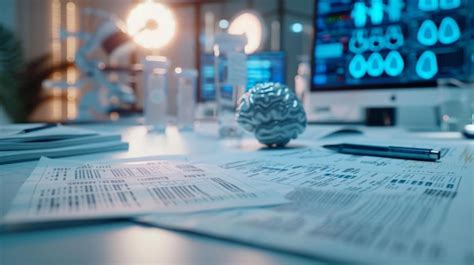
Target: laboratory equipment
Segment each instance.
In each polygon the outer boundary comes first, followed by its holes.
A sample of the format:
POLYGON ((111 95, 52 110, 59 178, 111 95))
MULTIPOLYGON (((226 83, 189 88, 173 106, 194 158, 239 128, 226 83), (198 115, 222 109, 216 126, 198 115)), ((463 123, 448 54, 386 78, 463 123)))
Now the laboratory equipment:
POLYGON ((175 75, 177 91, 176 102, 177 100, 177 125, 180 130, 192 130, 194 125, 196 105, 196 95, 197 79, 198 75, 197 70, 193 69, 189 69, 175 68, 175 75))
POLYGON ((244 49, 247 43, 247 38, 243 35, 235 35, 222 33, 215 36, 214 50, 215 60, 214 71, 216 92, 217 112, 219 127, 219 137, 239 137, 243 135, 235 120, 235 113, 238 101, 244 92, 247 84, 246 56, 244 49))
POLYGON ((145 124, 148 125, 149 131, 165 132, 168 121, 168 82, 169 84, 168 74, 170 63, 166 57, 158 56, 147 56, 143 61, 144 79, 144 116, 145 124))

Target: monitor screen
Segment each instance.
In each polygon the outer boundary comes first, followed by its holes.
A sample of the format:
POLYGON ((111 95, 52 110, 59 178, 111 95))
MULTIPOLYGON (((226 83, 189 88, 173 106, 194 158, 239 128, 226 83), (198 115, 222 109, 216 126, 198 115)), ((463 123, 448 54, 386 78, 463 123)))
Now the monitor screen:
POLYGON ((215 96, 214 81, 214 54, 207 54, 203 53, 201 54, 200 69, 200 100, 205 101, 214 100, 215 96))
POLYGON ((312 91, 425 86, 432 86, 439 78, 454 78, 460 80, 467 80, 472 78, 474 56, 473 51, 473 0, 421 0, 417 1, 399 0, 367 0, 363 1, 337 0, 316 0, 314 23, 315 36, 312 54, 312 91))
MULTIPOLYGON (((267 82, 272 82, 285 83, 286 67, 285 61, 286 57, 284 52, 258 52, 247 56, 247 89, 249 89, 258 83, 267 82)), ((201 93, 200 97, 202 101, 215 100, 214 79, 214 55, 210 54, 201 54, 201 68, 200 72, 201 76, 201 93)))

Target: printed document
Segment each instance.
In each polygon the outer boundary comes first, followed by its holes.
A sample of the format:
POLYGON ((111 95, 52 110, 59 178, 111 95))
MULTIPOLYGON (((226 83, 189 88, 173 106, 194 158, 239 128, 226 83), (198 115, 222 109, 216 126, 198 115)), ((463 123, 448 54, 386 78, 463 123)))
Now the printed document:
POLYGON ((117 217, 124 217, 147 213, 164 213, 268 205, 280 204, 286 202, 283 196, 271 189, 270 185, 264 185, 249 179, 238 179, 218 167, 179 161, 162 161, 158 160, 135 162, 110 162, 88 163, 42 158, 33 172, 20 189, 4 221, 6 223, 18 223, 63 220, 91 219, 117 217))
POLYGON ((290 190, 284 195, 292 203, 260 209, 241 209, 182 215, 158 216, 154 215, 142 217, 139 221, 150 223, 158 226, 191 231, 311 256, 318 258, 326 258, 346 262, 394 262, 399 264, 418 263, 422 262, 448 264, 472 264, 474 260, 473 206, 474 202, 474 164, 471 160, 474 149, 465 145, 447 145, 442 152, 446 159, 439 162, 424 162, 339 154, 316 147, 273 152, 258 152, 253 154, 200 158, 200 160, 215 161, 222 168, 238 172, 247 178, 265 182, 269 185, 276 183, 287 186, 290 190))

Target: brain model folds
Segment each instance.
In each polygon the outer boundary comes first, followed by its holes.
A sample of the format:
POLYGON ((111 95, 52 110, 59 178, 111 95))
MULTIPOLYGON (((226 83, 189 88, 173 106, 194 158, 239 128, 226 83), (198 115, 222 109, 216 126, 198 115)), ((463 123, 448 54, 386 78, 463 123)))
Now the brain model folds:
POLYGON ((241 127, 250 132, 254 133, 257 140, 261 143, 270 146, 284 146, 292 139, 294 139, 305 130, 307 120, 303 106, 291 89, 284 85, 277 83, 262 83, 255 86, 245 93, 240 100, 237 115, 237 120, 241 127))

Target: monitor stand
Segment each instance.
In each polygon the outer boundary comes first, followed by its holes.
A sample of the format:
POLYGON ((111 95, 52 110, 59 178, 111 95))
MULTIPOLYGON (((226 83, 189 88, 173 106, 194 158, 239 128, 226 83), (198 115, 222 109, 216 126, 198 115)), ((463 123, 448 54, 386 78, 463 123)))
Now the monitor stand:
POLYGON ((439 128, 439 111, 437 111, 439 99, 438 89, 434 87, 426 88, 413 88, 362 90, 356 90, 321 92, 312 92, 309 101, 306 102, 305 107, 307 111, 308 120, 312 123, 336 123, 367 124, 366 114, 368 109, 385 109, 389 108, 394 109, 394 122, 387 124, 410 129, 423 130, 434 130, 439 128))

